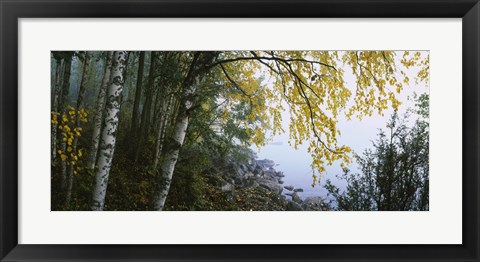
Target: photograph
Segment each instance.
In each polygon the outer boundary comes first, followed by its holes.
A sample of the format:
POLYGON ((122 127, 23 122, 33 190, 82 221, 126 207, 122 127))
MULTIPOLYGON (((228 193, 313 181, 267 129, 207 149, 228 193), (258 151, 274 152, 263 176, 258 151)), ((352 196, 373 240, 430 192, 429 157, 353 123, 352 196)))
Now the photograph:
POLYGON ((50 55, 51 186, 50 191, 51 211, 373 211, 429 211, 429 132, 430 50, 148 50, 120 51, 98 50, 51 50, 50 55))

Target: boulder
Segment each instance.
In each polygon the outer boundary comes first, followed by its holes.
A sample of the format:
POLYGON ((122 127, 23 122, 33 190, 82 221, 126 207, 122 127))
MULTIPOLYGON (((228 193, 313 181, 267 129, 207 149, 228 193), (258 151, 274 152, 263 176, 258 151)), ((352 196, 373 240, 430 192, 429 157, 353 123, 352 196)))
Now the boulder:
POLYGON ((289 191, 291 191, 295 188, 294 187, 293 185, 288 185, 283 187, 285 188, 285 189, 289 191))
POLYGON ((324 199, 325 198, 317 196, 315 197, 308 197, 304 200, 302 205, 305 210, 312 211, 321 211, 324 209, 322 208, 324 199))
POLYGON ((245 184, 245 187, 248 188, 255 188, 259 187, 258 181, 257 183, 255 180, 247 180, 245 184))
POLYGON ((258 179, 257 181, 261 187, 263 187, 276 194, 281 194, 282 190, 283 192, 283 187, 279 184, 273 181, 265 179, 258 179))
POLYGON ((268 170, 263 172, 263 177, 264 177, 271 180, 276 180, 277 178, 275 174, 275 172, 269 171, 268 170))
POLYGON ((301 188, 297 188, 292 191, 296 192, 303 192, 305 191, 301 188))
POLYGON ((286 210, 289 211, 303 211, 302 207, 297 203, 292 201, 288 201, 288 202, 286 206, 286 210))
POLYGON ((275 164, 274 161, 268 159, 265 159, 261 160, 256 160, 257 165, 259 165, 263 168, 262 169, 266 170, 270 168, 273 168, 275 164))
POLYGON ((291 197, 292 197, 292 201, 293 201, 300 204, 303 202, 299 195, 295 192, 294 192, 291 197))
POLYGON ((245 173, 243 169, 239 166, 235 165, 233 165, 233 169, 235 173, 236 176, 242 177, 245 173))
POLYGON ((240 164, 240 168, 244 171, 242 172, 248 172, 249 170, 249 169, 246 165, 242 164, 241 166, 240 164))

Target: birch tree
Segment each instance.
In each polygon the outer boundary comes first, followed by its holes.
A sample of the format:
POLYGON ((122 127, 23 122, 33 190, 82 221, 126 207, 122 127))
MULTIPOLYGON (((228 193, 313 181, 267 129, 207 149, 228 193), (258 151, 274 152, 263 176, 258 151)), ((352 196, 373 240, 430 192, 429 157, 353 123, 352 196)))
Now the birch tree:
MULTIPOLYGON (((339 52, 319 51, 239 51, 216 53, 196 53, 183 85, 183 94, 171 141, 165 153, 157 180, 157 187, 154 197, 153 208, 158 211, 163 209, 175 167, 188 125, 189 115, 192 105, 192 99, 203 76, 215 67, 220 67, 224 74, 223 79, 241 92, 229 94, 232 101, 238 101, 255 106, 243 124, 251 137, 251 143, 261 146, 266 144, 265 129, 271 129, 273 134, 284 132, 281 126, 282 101, 288 104, 292 115, 290 127, 290 143, 296 148, 303 143, 309 143, 308 151, 312 157, 312 171, 313 185, 317 184, 318 174, 325 172, 325 166, 339 160, 342 167, 350 163, 350 148, 345 145, 339 145, 337 140, 340 133, 337 127, 338 115, 343 112, 347 118, 356 117, 360 119, 377 111, 380 115, 388 106, 388 102, 396 110, 400 103, 395 97, 410 80, 404 71, 395 66, 395 52, 375 51, 362 52, 354 51, 339 52), (356 80, 356 91, 354 95, 346 86, 343 69, 338 68, 341 63, 350 67, 356 80), (256 81, 255 72, 263 68, 273 80, 273 88, 262 88, 256 81), (261 124, 252 126, 255 121, 261 124), (219 56, 216 61, 212 58, 219 56), (391 90, 389 85, 396 89, 391 90)), ((405 68, 421 66, 415 81, 428 81, 428 57, 423 58, 418 51, 412 55, 406 51, 400 62, 405 68)))
POLYGON ((103 115, 105 110, 106 94, 110 79, 110 75, 112 64, 113 51, 109 51, 107 55, 105 66, 104 74, 101 85, 99 91, 96 105, 94 119, 93 123, 94 127, 93 131, 92 142, 90 149, 90 155, 88 164, 88 168, 93 170, 95 167, 97 159, 97 153, 100 139, 100 135, 102 126, 103 115))
POLYGON ((95 211, 103 211, 105 204, 105 198, 107 189, 107 185, 116 143, 118 125, 119 121, 120 101, 123 90, 123 75, 126 65, 128 55, 128 51, 116 51, 113 55, 110 82, 107 94, 105 108, 105 114, 101 137, 98 161, 98 169, 95 176, 94 186, 92 200, 91 209, 95 211))
POLYGON ((163 161, 157 176, 156 189, 153 198, 153 209, 159 211, 163 210, 170 187, 174 170, 179 156, 179 153, 184 141, 188 126, 190 114, 190 110, 193 105, 193 99, 197 88, 204 76, 208 73, 209 69, 208 67, 213 61, 218 54, 218 52, 195 52, 188 72, 182 86, 183 92, 179 110, 173 132, 171 140, 165 153, 163 161))
POLYGON ((190 51, 176 52, 138 52, 139 59, 127 59, 131 52, 96 52, 90 63, 104 74, 89 78, 93 86, 99 86, 98 94, 86 92, 80 63, 83 52, 65 52, 53 52, 52 67, 52 151, 52 161, 53 185, 61 184, 60 194, 54 194, 55 207, 103 210, 108 187, 108 210, 125 209, 143 210, 147 209, 164 210, 168 192, 178 189, 167 201, 168 208, 179 206, 179 194, 187 190, 181 183, 186 182, 186 176, 173 177, 177 174, 188 174, 196 179, 204 179, 199 175, 208 174, 207 164, 214 162, 220 164, 232 155, 240 147, 256 146, 260 148, 269 142, 270 137, 289 131, 289 143, 294 149, 305 144, 312 159, 311 164, 313 184, 318 184, 317 176, 336 161, 341 167, 348 166, 352 153, 350 147, 339 142, 340 130, 338 122, 353 117, 361 119, 374 114, 382 114, 387 109, 396 110, 401 103, 397 98, 403 87, 412 83, 409 77, 418 81, 428 81, 428 52, 360 51, 235 51, 201 52, 190 51), (90 139, 80 139, 78 117, 85 118, 84 105, 95 105, 92 124, 83 124, 90 139), (85 140, 89 145, 88 159, 76 162, 83 145, 85 140), (65 192, 73 190, 71 205, 65 206, 65 192), (70 86, 70 70, 72 82, 81 82, 78 97, 73 92, 77 85, 70 86), (81 175, 75 177, 75 187, 70 190, 69 181, 76 170, 81 175), (289 112, 289 126, 281 125, 285 110, 289 112), (93 194, 93 200, 83 194, 84 189, 93 194), (86 173, 73 169, 72 161, 86 173), (124 83, 128 74, 137 76, 124 83), (205 156, 209 150, 215 150, 215 154, 205 156), (176 170, 178 161, 182 161, 182 167, 176 170), (94 187, 90 176, 91 172, 95 177, 94 187), (405 70, 414 67, 413 71, 405 70))

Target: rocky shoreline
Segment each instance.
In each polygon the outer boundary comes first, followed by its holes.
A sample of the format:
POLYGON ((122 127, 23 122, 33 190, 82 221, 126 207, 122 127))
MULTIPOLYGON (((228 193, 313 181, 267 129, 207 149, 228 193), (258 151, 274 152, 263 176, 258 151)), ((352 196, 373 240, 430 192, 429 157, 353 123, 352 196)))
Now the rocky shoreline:
POLYGON ((303 188, 296 188, 292 185, 284 185, 283 179, 285 176, 283 172, 275 170, 275 164, 272 160, 266 159, 258 159, 255 153, 249 152, 249 159, 243 163, 233 160, 228 161, 227 165, 224 169, 228 172, 218 172, 222 174, 212 179, 216 186, 230 198, 234 199, 239 191, 249 190, 257 202, 255 206, 260 210, 271 211, 320 211, 331 210, 323 197, 318 196, 302 199, 298 193, 303 192, 303 188))

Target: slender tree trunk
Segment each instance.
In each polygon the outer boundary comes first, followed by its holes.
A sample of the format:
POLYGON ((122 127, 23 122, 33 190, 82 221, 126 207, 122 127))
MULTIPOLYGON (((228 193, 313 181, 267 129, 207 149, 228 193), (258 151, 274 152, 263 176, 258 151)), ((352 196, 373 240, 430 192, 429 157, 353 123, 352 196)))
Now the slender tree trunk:
MULTIPOLYGON (((157 88, 157 91, 155 95, 155 102, 153 108, 153 114, 151 119, 153 127, 154 126, 158 126, 158 125, 160 118, 159 116, 161 115, 164 106, 165 100, 165 93, 164 95, 165 88, 164 83, 163 81, 161 87, 157 88)), ((162 81, 161 77, 159 81, 162 81)))
MULTIPOLYGON (((77 99, 76 109, 75 116, 75 129, 80 127, 80 111, 84 108, 83 104, 83 100, 85 93, 86 89, 86 85, 89 68, 89 52, 85 52, 81 82, 77 99)), ((66 199, 65 200, 67 205, 70 203, 71 199, 73 183, 73 179, 75 170, 75 163, 70 164, 69 172, 67 175, 68 183, 66 199)), ((75 134, 72 145, 72 150, 73 154, 77 154, 78 136, 75 134)))
POLYGON ((60 120, 59 113, 59 101, 61 96, 63 77, 64 72, 65 64, 63 59, 57 59, 56 77, 55 82, 54 94, 52 104, 52 114, 55 114, 57 121, 54 121, 51 128, 51 147, 52 145, 51 152, 52 162, 55 162, 57 153, 57 128, 58 124, 56 122, 60 120))
MULTIPOLYGON (((128 67, 129 63, 130 53, 127 53, 127 55, 124 69, 123 74, 123 83, 124 83, 123 87, 124 91, 126 89, 128 89, 127 82, 126 83, 127 79, 128 67)), ((120 100, 121 105, 123 103, 124 97, 127 92, 122 92, 120 100)))
POLYGON ((58 112, 58 106, 61 94, 62 87, 62 83, 63 79, 62 79, 64 67, 64 63, 63 59, 57 59, 56 62, 55 81, 54 88, 53 93, 54 91, 52 102, 52 107, 51 111, 59 113, 58 112))
POLYGON ((68 100, 70 85, 70 80, 72 63, 73 53, 69 53, 64 59, 65 61, 65 66, 63 76, 62 90, 59 102, 59 112, 64 113, 68 110, 65 109, 67 108, 68 100))
POLYGON ((154 79, 155 65, 155 60, 156 52, 152 51, 151 54, 151 60, 148 79, 145 102, 142 110, 141 123, 139 130, 139 135, 137 139, 137 145, 135 149, 135 161, 137 161, 139 156, 141 145, 142 147, 145 136, 149 134, 147 133, 149 122, 152 102, 153 90, 154 79))
POLYGON ((216 56, 217 52, 196 52, 188 73, 183 84, 183 93, 178 114, 174 128, 171 141, 168 145, 167 151, 164 156, 160 170, 157 175, 156 188, 153 201, 153 209, 159 211, 163 210, 170 186, 176 163, 178 159, 180 150, 183 144, 187 130, 189 121, 190 110, 193 104, 193 97, 199 84, 208 71, 208 65, 213 61, 216 56))
POLYGON ((125 69, 128 52, 126 51, 117 51, 113 54, 111 74, 111 79, 107 94, 105 109, 105 117, 101 134, 101 139, 98 160, 98 169, 96 173, 92 199, 91 209, 95 211, 102 211, 104 208, 108 180, 115 148, 118 125, 119 122, 120 104, 121 95, 123 91, 123 73, 125 69))
MULTIPOLYGON (((138 143, 137 142, 138 127, 139 117, 138 115, 140 104, 142 89, 142 85, 143 81, 145 53, 144 51, 140 51, 139 62, 137 77, 135 95, 134 105, 133 106, 131 126, 131 137, 134 144, 138 143)), ((136 147, 135 145, 134 148, 136 147)))
POLYGON ((161 152, 162 152, 167 123, 170 117, 172 104, 173 104, 173 99, 174 95, 172 93, 169 98, 169 100, 164 109, 162 112, 160 122, 159 120, 159 125, 156 142, 156 147, 154 161, 153 166, 153 170, 156 172, 160 158, 161 152))
POLYGON ((111 63, 114 51, 109 51, 107 55, 105 66, 104 74, 99 92, 96 105, 94 119, 94 125, 92 141, 89 158, 88 167, 93 170, 95 167, 97 159, 97 155, 103 118, 105 106, 106 94, 107 88, 109 84, 111 68, 111 63))
MULTIPOLYGON (((68 97, 70 86, 70 79, 73 53, 69 53, 65 58, 65 65, 63 77, 62 90, 59 103, 59 109, 60 117, 67 113, 67 109, 68 97)), ((62 160, 61 165, 61 173, 62 171, 61 180, 61 189, 65 192, 67 185, 67 162, 62 160)), ((66 152, 66 141, 63 141, 63 128, 60 136, 62 139, 61 145, 60 145, 62 152, 66 152)))

